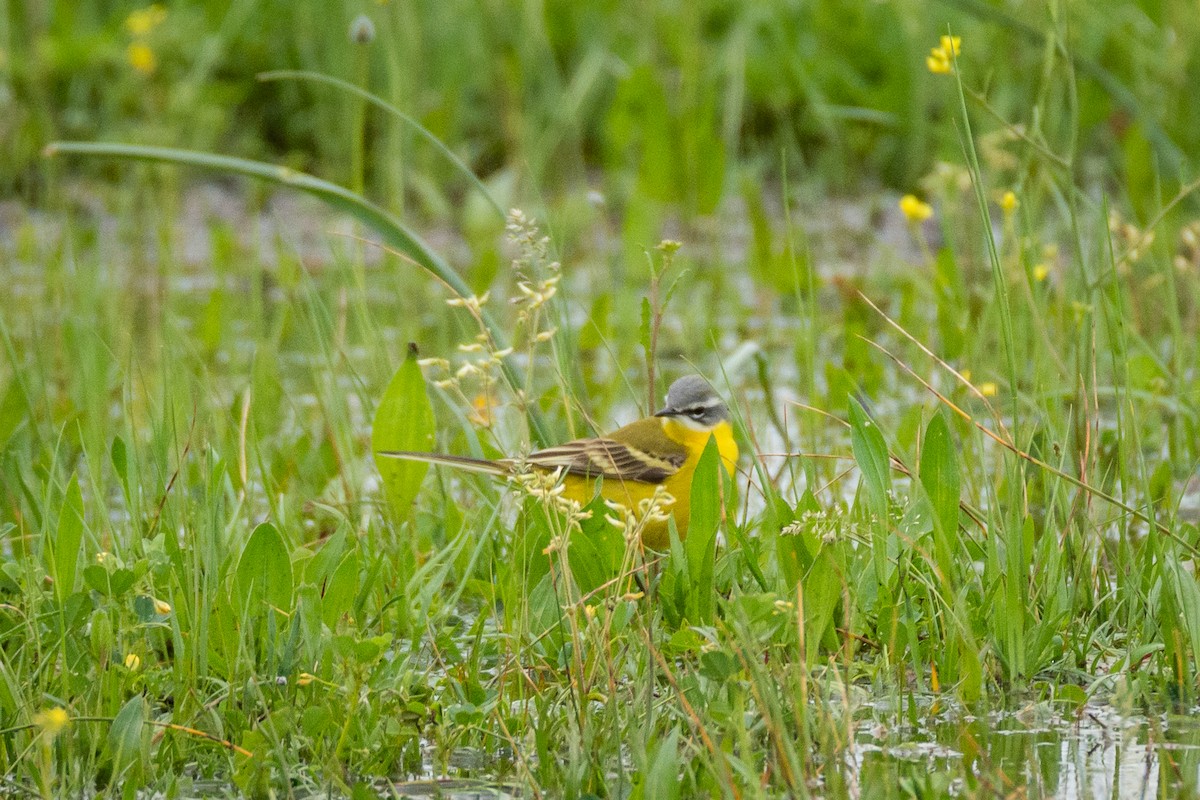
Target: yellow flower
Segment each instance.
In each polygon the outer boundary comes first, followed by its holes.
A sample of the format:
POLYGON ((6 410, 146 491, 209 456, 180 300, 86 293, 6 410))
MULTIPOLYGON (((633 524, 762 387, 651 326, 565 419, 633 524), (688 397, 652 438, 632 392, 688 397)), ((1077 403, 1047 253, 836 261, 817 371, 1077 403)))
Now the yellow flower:
POLYGON ((472 423, 481 427, 490 427, 496 419, 494 413, 496 406, 494 402, 494 398, 487 393, 479 393, 472 401, 472 408, 469 418, 472 423))
POLYGON ((952 71, 952 64, 948 57, 939 48, 934 48, 926 59, 926 64, 929 71, 935 74, 950 74, 952 71))
POLYGON ((961 37, 957 36, 942 35, 940 38, 940 45, 939 49, 948 56, 952 56, 956 57, 960 54, 961 48, 961 37))
POLYGON ((1032 275, 1035 281, 1040 282, 1045 281, 1049 274, 1050 270, 1048 265, 1044 263, 1037 263, 1032 269, 1032 275))
POLYGON ((60 707, 52 707, 38 712, 33 719, 34 724, 50 737, 56 736, 70 726, 70 718, 66 710, 60 707))
POLYGON ((135 70, 143 75, 149 76, 156 71, 158 64, 157 58, 153 50, 143 42, 132 42, 127 49, 127 57, 130 64, 135 70))
POLYGON ((297 685, 302 687, 307 686, 315 680, 315 676, 306 672, 302 672, 297 679, 297 685))
POLYGON ((136 672, 140 670, 142 662, 139 656, 135 653, 128 653, 124 659, 124 664, 127 669, 132 672, 136 672))
POLYGON ((930 218, 933 213, 932 207, 911 194, 907 194, 900 199, 899 204, 899 208, 910 224, 918 224, 930 218))
POLYGON ((959 55, 961 48, 961 37, 944 35, 940 39, 939 46, 932 48, 926 60, 927 67, 932 74, 950 74, 953 70, 954 58, 959 55))
POLYGON ((1006 215, 1010 215, 1018 207, 1019 202, 1014 192, 1010 190, 1004 193, 1000 201, 1000 207, 1006 215))
POLYGON ((996 383, 991 381, 987 381, 980 384, 978 388, 981 395, 985 397, 995 397, 998 393, 998 387, 996 383))
POLYGON ((166 602, 156 598, 153 598, 153 602, 155 613, 162 615, 168 615, 171 613, 172 609, 171 605, 166 602))
POLYGON ((164 21, 166 17, 166 9, 160 4, 156 3, 147 7, 134 11, 128 15, 124 23, 125 28, 129 34, 135 37, 145 36, 164 21))

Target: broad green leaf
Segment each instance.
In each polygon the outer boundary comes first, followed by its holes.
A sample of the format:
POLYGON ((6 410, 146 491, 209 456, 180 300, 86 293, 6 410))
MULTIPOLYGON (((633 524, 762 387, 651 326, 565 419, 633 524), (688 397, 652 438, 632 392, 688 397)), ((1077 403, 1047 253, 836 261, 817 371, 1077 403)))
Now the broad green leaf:
POLYGON ((643 799, 668 800, 680 797, 681 785, 679 779, 679 749, 680 729, 676 727, 659 743, 649 764, 641 787, 643 799))
POLYGON ((828 633, 832 636, 836 608, 843 595, 843 568, 841 554, 834 546, 822 546, 802 582, 806 663, 811 666, 816 664, 820 646, 828 633))
POLYGON ((335 721, 333 715, 326 706, 309 706, 303 713, 301 719, 301 729, 305 735, 311 738, 316 738, 320 736, 328 729, 332 728, 335 721))
POLYGON ((943 413, 935 413, 930 421, 924 437, 919 468, 920 481, 932 505, 938 530, 949 541, 954 541, 958 529, 960 490, 960 474, 956 449, 943 413))
POLYGON ((90 588, 103 594, 110 594, 109 585, 109 573, 104 567, 98 564, 91 564, 84 568, 83 573, 84 583, 90 588))
POLYGON ((359 566, 357 552, 352 550, 343 559, 333 574, 324 584, 322 598, 322 620, 332 629, 336 629, 337 623, 341 617, 350 613, 359 588, 359 566))
POLYGON ((282 537, 276 528, 269 523, 261 523, 252 533, 239 559, 235 576, 236 596, 242 613, 255 618, 265 610, 264 605, 287 610, 292 605, 293 582, 292 567, 288 552, 282 537))
POLYGON ((714 571, 716 536, 720 518, 721 482, 721 462, 715 438, 710 437, 700 458, 692 478, 688 532, 684 543, 690 579, 687 589, 691 594, 687 606, 689 620, 695 624, 708 624, 712 622, 715 605, 714 571))
POLYGON ((889 568, 888 541, 893 538, 889 531, 889 499, 890 479, 888 451, 881 432, 859 403, 851 395, 849 405, 849 418, 851 429, 851 441, 854 458, 861 472, 869 509, 874 520, 870 527, 871 533, 872 571, 879 602, 878 612, 882 617, 888 615, 891 602, 891 580, 894 570, 889 568))
POLYGON ((73 592, 81 549, 84 528, 82 495, 76 474, 72 476, 60 510, 57 526, 51 545, 48 567, 54 580, 56 594, 61 602, 73 592))
POLYGON ((141 763, 149 753, 144 751, 148 744, 144 736, 146 710, 144 698, 139 694, 129 699, 118 712, 109 729, 107 743, 114 766, 114 775, 119 775, 129 767, 141 763))
POLYGON ((583 510, 591 515, 581 521, 578 530, 572 533, 568 556, 571 571, 581 592, 589 593, 617 575, 624 557, 626 546, 623 533, 605 520, 605 515, 609 513, 602 495, 598 493, 583 510))
POLYGON ((725 683, 739 672, 741 667, 736 658, 728 652, 721 650, 700 651, 699 660, 700 671, 705 677, 720 683, 725 683))
POLYGON ((377 660, 391 643, 390 633, 377 636, 364 638, 357 641, 354 647, 354 656, 360 664, 369 664, 377 660))
POLYGON ((340 529, 325 541, 321 547, 306 564, 303 573, 303 578, 305 582, 320 586, 331 577, 338 568, 345 554, 347 542, 347 537, 345 529, 340 529))
POLYGON ((243 734, 239 744, 243 751, 250 753, 249 757, 239 750, 234 756, 235 767, 232 780, 245 796, 263 797, 268 795, 267 789, 271 760, 265 756, 271 752, 273 743, 262 728, 251 728, 243 734))
POLYGON ((978 645, 972 633, 963 625, 956 637, 956 647, 958 654, 958 659, 955 666, 960 676, 960 680, 958 684, 958 691, 963 700, 974 701, 980 697, 983 689, 983 658, 978 645))
POLYGON ((567 557, 571 574, 575 581, 581 594, 586 595, 604 584, 607 572, 604 562, 595 542, 585 536, 575 533, 572 537, 567 557))
POLYGON ((854 458, 862 474, 870 507, 881 523, 886 523, 890 482, 888 451, 883 436, 872 419, 867 414, 858 401, 851 396, 849 406, 849 418, 851 429, 851 441, 854 458))
POLYGON ((550 653, 555 652, 563 645, 562 606, 555 587, 553 576, 547 572, 532 588, 528 596, 528 623, 531 634, 540 639, 544 640, 545 652, 550 653))
POLYGON ((1085 706, 1089 698, 1088 692, 1082 687, 1069 683, 1065 683, 1056 687, 1054 691, 1056 701, 1061 701, 1070 705, 1073 711, 1078 712, 1085 706))
POLYGON ((1195 576, 1181 566, 1177 558, 1169 556, 1162 561, 1163 568, 1183 619, 1183 626, 1188 636, 1194 656, 1200 651, 1200 587, 1195 576))
MULTIPOLYGON (((776 556, 788 588, 793 589, 811 565, 819 546, 815 535, 807 527, 803 530, 794 530, 786 534, 781 531, 776 538, 776 556)), ((778 514, 778 528, 782 529, 791 522, 803 519, 806 513, 816 514, 821 509, 810 489, 806 488, 794 510, 783 509, 778 514)), ((775 497, 777 502, 782 504, 782 500, 771 486, 766 491, 775 497)))
POLYGON ((934 511, 934 539, 937 563, 947 581, 954 578, 954 553, 959 540, 959 458, 944 415, 938 411, 925 430, 925 438, 920 451, 920 483, 934 511))
POLYGON ((100 564, 91 564, 84 568, 83 575, 85 584, 90 588, 102 594, 110 596, 119 596, 129 589, 135 581, 135 576, 132 570, 124 568, 119 568, 110 573, 100 564))
POLYGON ((690 627, 677 630, 670 636, 664 649, 666 653, 673 655, 690 654, 700 654, 708 641, 694 628, 690 627))
POLYGON ((371 443, 377 468, 382 478, 386 496, 398 521, 406 519, 428 469, 429 464, 378 455, 382 451, 431 451, 435 442, 435 427, 433 413, 419 365, 415 346, 410 346, 405 361, 393 376, 380 401, 373 422, 371 443))

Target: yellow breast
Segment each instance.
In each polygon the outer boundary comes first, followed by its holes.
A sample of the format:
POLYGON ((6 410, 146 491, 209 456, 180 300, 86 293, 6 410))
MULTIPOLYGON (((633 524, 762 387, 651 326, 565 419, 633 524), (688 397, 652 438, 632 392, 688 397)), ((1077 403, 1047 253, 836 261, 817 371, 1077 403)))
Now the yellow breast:
MULTIPOLYGON (((733 477, 739 452, 730 423, 723 421, 710 431, 697 431, 669 417, 661 420, 665 435, 687 449, 687 458, 678 470, 664 481, 663 486, 676 500, 670 510, 681 538, 686 536, 690 513, 690 492, 695 469, 710 437, 715 438, 720 456, 728 474, 733 477)), ((620 503, 636 513, 642 501, 653 497, 657 484, 638 481, 623 481, 607 478, 602 483, 601 493, 606 500, 620 503)), ((569 474, 565 479, 564 495, 583 504, 589 503, 595 494, 595 479, 569 474)), ((650 521, 643 529, 643 542, 647 547, 662 550, 669 548, 669 523, 660 521, 650 521)))

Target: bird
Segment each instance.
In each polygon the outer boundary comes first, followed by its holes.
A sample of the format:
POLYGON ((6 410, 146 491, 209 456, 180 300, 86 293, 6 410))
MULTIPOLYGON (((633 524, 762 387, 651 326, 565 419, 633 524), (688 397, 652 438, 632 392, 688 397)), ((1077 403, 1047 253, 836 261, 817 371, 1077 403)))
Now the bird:
MULTIPOLYGON (((523 459, 483 459, 447 454, 406 451, 379 451, 379 455, 459 468, 506 478, 528 469, 549 472, 561 470, 564 496, 585 506, 595 497, 598 478, 603 499, 623 505, 637 516, 660 485, 675 499, 668 509, 681 539, 686 536, 690 513, 690 497, 693 474, 711 437, 715 441, 724 468, 732 478, 739 455, 728 406, 707 380, 698 375, 687 375, 672 382, 666 394, 664 408, 601 437, 581 438, 533 452, 523 459)), ((641 521, 643 544, 652 550, 666 550, 669 546, 669 523, 664 515, 656 515, 641 521)))

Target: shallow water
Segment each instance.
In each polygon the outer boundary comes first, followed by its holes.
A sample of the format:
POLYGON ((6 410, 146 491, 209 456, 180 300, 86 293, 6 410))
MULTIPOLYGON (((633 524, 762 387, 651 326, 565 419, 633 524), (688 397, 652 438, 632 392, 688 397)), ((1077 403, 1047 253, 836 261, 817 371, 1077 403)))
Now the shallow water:
MULTIPOLYGON (((1077 714, 1046 703, 1032 702, 977 716, 957 709, 931 713, 927 702, 918 721, 883 704, 865 706, 856 717, 853 742, 838 765, 826 765, 827 775, 812 788, 814 795, 852 798, 1006 796, 1037 798, 1191 797, 1200 791, 1200 708, 1177 714, 1142 715, 1099 703, 1086 705, 1077 714)), ((488 775, 513 775, 512 758, 464 749, 453 752, 442 775, 434 771, 431 758, 424 773, 408 779, 371 785, 381 796, 453 798, 457 799, 527 797, 526 787, 487 779, 488 775)), ((236 276, 218 277, 186 269, 171 275, 166 292, 178 303, 177 316, 181 325, 199 317, 212 294, 219 289, 236 296, 243 289, 236 276)), ((326 223, 258 227, 259 255, 273 251, 266 243, 287 239, 286 250, 311 267, 330 261, 326 223)), ((7 271, 9 295, 27 306, 46 304, 46 286, 38 267, 12 262, 7 271)), ((294 351, 286 347, 278 356, 284 378, 322 367, 324 362, 300 346, 294 351)), ((185 265, 202 265, 210 258, 208 239, 194 235, 183 242, 185 265)), ((229 784, 198 784, 189 791, 195 797, 238 796, 229 784)), ((240 344, 249 349, 255 340, 237 327, 215 356, 224 358, 240 344)), ((345 395, 355 429, 365 429, 366 418, 349 384, 345 395)), ((371 303, 390 308, 396 302, 394 287, 376 287, 373 281, 371 303)), ((295 408, 316 411, 316 396, 299 388, 290 396, 295 408)), ((764 450, 782 452, 791 449, 768 428, 761 429, 764 450)), ((229 397, 244 383, 242 369, 222 361, 221 368, 235 376, 229 397)), ((353 362, 367 361, 372 354, 353 345, 343 352, 353 362)), ((616 421, 636 415, 633 404, 607 411, 616 421)), ((386 347, 401 340, 397 330, 385 327, 381 332, 386 347)), ((893 397, 893 405, 920 398, 921 390, 909 386, 912 394, 893 397)), ((313 789, 297 797, 340 797, 326 789, 313 789)), ((848 501, 857 483, 848 479, 842 485, 848 501)), ((204 224, 186 225, 184 231, 204 231, 204 224)), ((268 292, 271 305, 283 302, 278 295, 268 292)), ((877 403, 889 418, 893 408, 877 403)), ((0 244, 9 245, 0 227, 0 244)), ((756 502, 752 492, 745 492, 749 502, 756 502)))
POLYGON ((851 797, 1012 795, 1034 798, 1123 798, 1196 796, 1200 781, 1200 708, 1185 713, 1150 716, 1121 712, 1108 705, 1088 704, 1076 713, 1065 714, 1042 702, 978 717, 954 714, 928 724, 889 726, 873 721, 859 726, 853 751, 848 754, 847 774, 851 797), (978 778, 975 787, 967 786, 965 774, 978 778))
MULTIPOLYGON (((1088 704, 1075 713, 1064 713, 1047 703, 1035 702, 977 716, 957 711, 936 713, 925 722, 888 724, 896 714, 882 701, 855 725, 855 739, 837 769, 836 779, 822 779, 810 788, 814 797, 878 798, 1003 796, 1007 797, 1105 800, 1109 798, 1187 797, 1200 793, 1200 709, 1154 716, 1123 712, 1105 704, 1088 704)), ((445 798, 449 800, 502 800, 533 795, 518 783, 482 778, 499 765, 490 754, 462 747, 449 757, 447 776, 426 775, 412 780, 372 784, 382 796, 445 798)), ((511 759, 502 759, 511 770, 511 759)))

